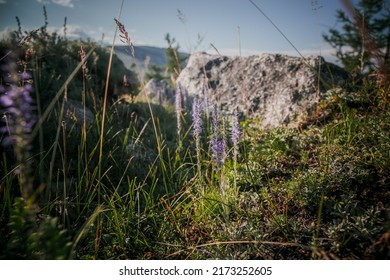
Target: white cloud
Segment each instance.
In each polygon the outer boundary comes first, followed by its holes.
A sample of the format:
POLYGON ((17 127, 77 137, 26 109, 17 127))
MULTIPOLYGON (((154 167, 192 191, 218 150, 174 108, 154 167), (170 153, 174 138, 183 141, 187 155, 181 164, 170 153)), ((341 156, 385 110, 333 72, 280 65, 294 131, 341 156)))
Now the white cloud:
POLYGON ((0 0, 0 4, 6 4, 8 2, 5 0, 0 0))
MULTIPOLYGON (((66 7, 73 8, 74 8, 73 0, 35 0, 39 3, 46 4, 44 5, 52 3, 55 4, 66 7)), ((3 0, 0 0, 1 1, 3 0)))
POLYGON ((10 34, 15 30, 10 27, 5 27, 4 29, 0 30, 0 39, 5 39, 10 38, 10 34))
POLYGON ((36 0, 37 2, 45 5, 50 4, 50 1, 48 0, 36 0))
MULTIPOLYGON (((76 25, 67 24, 66 37, 70 40, 80 40, 78 39, 86 40, 90 39, 90 40, 98 42, 101 37, 100 33, 100 38, 97 32, 90 30, 89 30, 80 26, 76 25)), ((0 30, 0 40, 3 39, 8 39, 15 30, 16 29, 8 26, 0 30)), ((58 34, 60 36, 64 36, 64 29, 62 25, 62 27, 54 26, 50 26, 50 24, 47 28, 47 32, 50 34, 54 32, 58 34)), ((29 31, 33 30, 39 27, 34 27, 30 26, 26 29, 23 25, 21 30, 25 30, 29 31)))
MULTIPOLYGON (((79 39, 86 40, 90 39, 93 40, 95 39, 93 33, 88 32, 88 33, 84 31, 86 29, 79 26, 77 25, 67 24, 66 29, 66 37, 71 40, 77 40, 79 39)), ((51 33, 55 32, 61 36, 64 36, 64 27, 60 27, 48 26, 47 29, 48 33, 51 33)))
POLYGON ((52 0, 53 3, 56 4, 60 5, 65 7, 74 8, 74 4, 71 2, 74 0, 52 0))

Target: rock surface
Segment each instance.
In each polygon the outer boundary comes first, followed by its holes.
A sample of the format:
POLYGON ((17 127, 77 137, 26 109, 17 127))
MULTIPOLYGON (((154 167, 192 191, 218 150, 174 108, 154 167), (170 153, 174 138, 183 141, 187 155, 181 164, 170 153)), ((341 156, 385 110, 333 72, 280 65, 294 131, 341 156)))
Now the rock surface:
POLYGON ((328 90, 341 84, 347 76, 343 69, 333 64, 325 62, 323 58, 311 56, 305 58, 276 54, 265 54, 246 57, 230 57, 200 53, 194 53, 190 57, 187 65, 180 74, 176 82, 181 87, 186 89, 190 97, 198 96, 211 103, 218 102, 225 113, 232 113, 235 108, 242 115, 253 117, 260 117, 262 127, 275 127, 282 124, 292 124, 297 121, 299 116, 309 112, 325 97, 328 90), (321 78, 317 78, 319 73, 321 78))
MULTIPOLYGON (((84 107, 81 102, 76 100, 68 99, 65 103, 64 111, 64 115, 66 123, 67 123, 67 127, 72 127, 73 123, 81 127, 84 123, 84 107)), ((88 107, 85 107, 85 112, 86 126, 88 127, 92 126, 95 122, 95 116, 92 112, 88 107)))
POLYGON ((172 104, 174 103, 174 91, 170 85, 168 80, 161 80, 154 78, 153 78, 145 85, 144 90, 146 95, 148 96, 151 103, 162 105, 168 102, 172 104))

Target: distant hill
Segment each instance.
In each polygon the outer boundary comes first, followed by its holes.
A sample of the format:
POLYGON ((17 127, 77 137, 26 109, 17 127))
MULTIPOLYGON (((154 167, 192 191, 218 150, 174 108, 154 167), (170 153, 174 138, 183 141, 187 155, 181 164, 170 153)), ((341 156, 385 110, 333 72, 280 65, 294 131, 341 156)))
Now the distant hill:
MULTIPOLYGON (((162 48, 150 46, 134 46, 135 58, 132 57, 128 46, 126 44, 121 46, 115 46, 115 52, 119 59, 122 60, 126 68, 130 69, 135 62, 136 68, 131 70, 135 70, 141 73, 145 73, 145 61, 148 57, 149 61, 149 64, 153 64, 162 67, 166 65, 167 57, 166 58, 165 48, 162 48)), ((180 52, 180 55, 184 56, 188 56, 188 54, 180 52)))

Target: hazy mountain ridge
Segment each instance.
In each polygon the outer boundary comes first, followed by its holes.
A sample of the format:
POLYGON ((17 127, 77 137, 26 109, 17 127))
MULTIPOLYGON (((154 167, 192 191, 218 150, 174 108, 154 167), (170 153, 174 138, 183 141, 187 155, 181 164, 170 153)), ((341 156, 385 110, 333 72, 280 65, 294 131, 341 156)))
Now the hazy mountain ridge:
MULTIPOLYGON (((123 45, 121 46, 115 46, 115 53, 118 57, 124 63, 126 68, 131 69, 132 65, 136 63, 136 70, 141 70, 142 72, 145 68, 145 62, 148 58, 148 63, 149 65, 153 64, 161 67, 165 66, 167 61, 166 50, 165 48, 156 47, 152 46, 134 46, 135 58, 133 58, 127 45, 123 45)), ((189 56, 186 53, 180 52, 180 56, 189 56)))

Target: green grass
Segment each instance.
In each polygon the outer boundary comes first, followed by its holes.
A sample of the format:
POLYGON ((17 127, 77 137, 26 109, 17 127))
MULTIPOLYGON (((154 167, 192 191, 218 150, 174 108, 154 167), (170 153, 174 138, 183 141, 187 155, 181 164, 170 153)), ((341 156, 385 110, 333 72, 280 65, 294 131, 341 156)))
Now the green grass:
MULTIPOLYGON (((103 111, 103 86, 99 82, 108 74, 103 70, 107 65, 109 56, 93 44, 83 44, 87 54, 90 77, 84 81, 79 70, 81 66, 77 52, 81 43, 57 41, 52 44, 53 51, 67 53, 66 66, 66 76, 56 65, 56 59, 46 62, 45 54, 51 49, 44 43, 51 38, 43 33, 31 46, 37 50, 28 65, 33 75, 39 120, 33 132, 31 160, 23 163, 30 166, 34 190, 28 197, 22 195, 24 186, 15 171, 21 164, 14 155, 12 147, 1 150, 0 197, 0 257, 23 259, 318 259, 329 258, 366 259, 389 258, 389 176, 390 156, 389 125, 390 121, 389 106, 382 97, 390 93, 372 83, 359 86, 353 99, 336 95, 320 104, 318 113, 331 112, 327 118, 320 121, 314 116, 307 116, 298 129, 283 127, 265 130, 260 128, 258 119, 241 121, 242 137, 236 162, 232 159, 233 149, 228 152, 229 157, 222 167, 216 168, 213 164, 209 146, 210 122, 204 118, 199 155, 196 150, 189 110, 183 112, 181 136, 177 136, 175 110, 173 106, 163 107, 151 104, 145 99, 133 103, 108 101, 107 108, 103 111), (94 119, 88 127, 66 114, 67 98, 79 100, 93 113, 94 119), (101 62, 94 66, 91 59, 93 50, 99 51, 101 62), (102 126, 103 112, 106 123, 102 126)), ((124 67, 114 57, 118 80, 124 67)), ((136 95, 141 90, 133 88, 130 93, 136 95)), ((22 57, 24 52, 22 48, 15 52, 22 57)))

